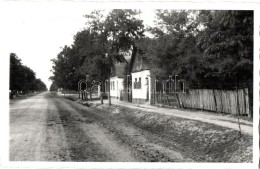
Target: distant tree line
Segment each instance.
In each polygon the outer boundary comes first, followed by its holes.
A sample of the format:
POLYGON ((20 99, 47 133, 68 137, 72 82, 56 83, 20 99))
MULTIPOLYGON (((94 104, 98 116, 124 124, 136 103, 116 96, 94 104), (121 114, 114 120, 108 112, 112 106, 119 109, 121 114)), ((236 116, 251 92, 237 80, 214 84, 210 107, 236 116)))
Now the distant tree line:
POLYGON ((47 89, 46 85, 41 81, 41 79, 36 78, 35 72, 28 67, 24 65, 23 65, 21 60, 15 53, 11 53, 10 56, 10 83, 9 88, 11 91, 12 95, 15 94, 19 93, 22 94, 27 94, 28 92, 37 91, 46 91, 47 89))
POLYGON ((55 82, 52 82, 51 86, 50 87, 50 91, 58 91, 59 87, 57 86, 55 82))
POLYGON ((145 28, 142 20, 140 20, 138 10, 118 10, 113 10, 106 16, 102 15, 102 11, 93 11, 90 15, 86 15, 87 22, 86 28, 75 35, 73 44, 63 48, 56 58, 52 60, 53 64, 52 72, 53 76, 49 78, 54 82, 57 87, 73 90, 77 90, 77 82, 88 74, 90 78, 104 80, 109 78, 111 65, 116 62, 124 62, 126 61, 122 53, 131 50, 133 56, 138 52, 149 59, 153 66, 152 75, 162 78, 168 78, 169 75, 177 75, 188 83, 188 87, 195 88, 232 89, 239 87, 248 87, 252 94, 253 70, 253 11, 220 10, 156 10, 155 27, 145 28))

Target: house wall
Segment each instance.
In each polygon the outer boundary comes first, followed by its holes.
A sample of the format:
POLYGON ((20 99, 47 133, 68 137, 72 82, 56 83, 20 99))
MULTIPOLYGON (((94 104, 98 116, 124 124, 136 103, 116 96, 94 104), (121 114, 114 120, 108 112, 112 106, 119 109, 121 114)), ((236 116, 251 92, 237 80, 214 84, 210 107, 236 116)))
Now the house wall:
POLYGON ((110 79, 110 93, 111 97, 118 98, 120 97, 120 91, 123 90, 123 78, 113 77, 111 78, 110 79))
POLYGON ((132 102, 139 103, 143 103, 150 102, 151 96, 151 85, 150 70, 144 70, 142 71, 131 73, 132 77, 132 102), (138 83, 139 82, 139 78, 141 78, 141 82, 140 86, 136 87, 135 86, 135 80, 136 78, 138 83), (149 100, 147 102, 147 89, 149 85, 149 100), (146 83, 146 78, 148 78, 148 86, 146 83))

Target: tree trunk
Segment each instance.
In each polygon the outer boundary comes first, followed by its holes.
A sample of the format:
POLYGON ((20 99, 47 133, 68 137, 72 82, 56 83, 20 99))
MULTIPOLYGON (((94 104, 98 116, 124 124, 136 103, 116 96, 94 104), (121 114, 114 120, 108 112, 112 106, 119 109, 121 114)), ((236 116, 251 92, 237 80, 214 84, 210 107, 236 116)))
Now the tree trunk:
POLYGON ((111 101, 110 92, 110 81, 109 79, 109 84, 108 97, 108 101, 109 107, 111 105, 111 101))
POLYGON ((111 101, 110 92, 111 85, 110 87, 110 80, 111 66, 111 62, 109 68, 110 66, 110 70, 108 82, 108 101, 109 107, 111 105, 111 101))

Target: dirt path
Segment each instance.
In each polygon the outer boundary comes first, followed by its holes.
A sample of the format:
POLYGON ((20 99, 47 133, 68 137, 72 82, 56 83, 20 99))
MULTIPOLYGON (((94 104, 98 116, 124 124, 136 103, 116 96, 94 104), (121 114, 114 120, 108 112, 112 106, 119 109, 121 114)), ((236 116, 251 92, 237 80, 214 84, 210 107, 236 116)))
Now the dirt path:
POLYGON ((67 150, 66 141, 63 129, 59 121, 57 114, 56 108, 45 98, 46 93, 43 93, 25 100, 18 101, 10 106, 10 155, 9 157, 11 161, 41 161, 45 160, 52 161, 56 161, 69 160, 69 151, 67 150))

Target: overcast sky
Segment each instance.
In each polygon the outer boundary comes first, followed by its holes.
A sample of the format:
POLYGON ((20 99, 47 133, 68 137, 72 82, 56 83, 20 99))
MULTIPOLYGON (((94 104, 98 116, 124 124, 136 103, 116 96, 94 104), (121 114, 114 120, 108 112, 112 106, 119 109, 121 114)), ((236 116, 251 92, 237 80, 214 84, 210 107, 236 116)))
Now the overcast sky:
MULTIPOLYGON (((39 78, 49 87, 51 83, 48 79, 52 74, 50 71, 53 63, 50 60, 56 57, 59 52, 64 45, 71 45, 73 42, 73 37, 76 33, 84 28, 86 20, 83 16, 96 8, 90 8, 87 3, 58 3, 28 2, 26 3, 6 3, 4 7, 0 8, 0 13, 1 31, 0 33, 2 41, 5 50, 10 53, 16 53, 18 57, 22 59, 22 63, 35 71, 37 78, 39 78)), ((143 11, 143 14, 141 14, 140 18, 144 19, 144 23, 149 25, 153 23, 153 9, 148 9, 143 11)))

